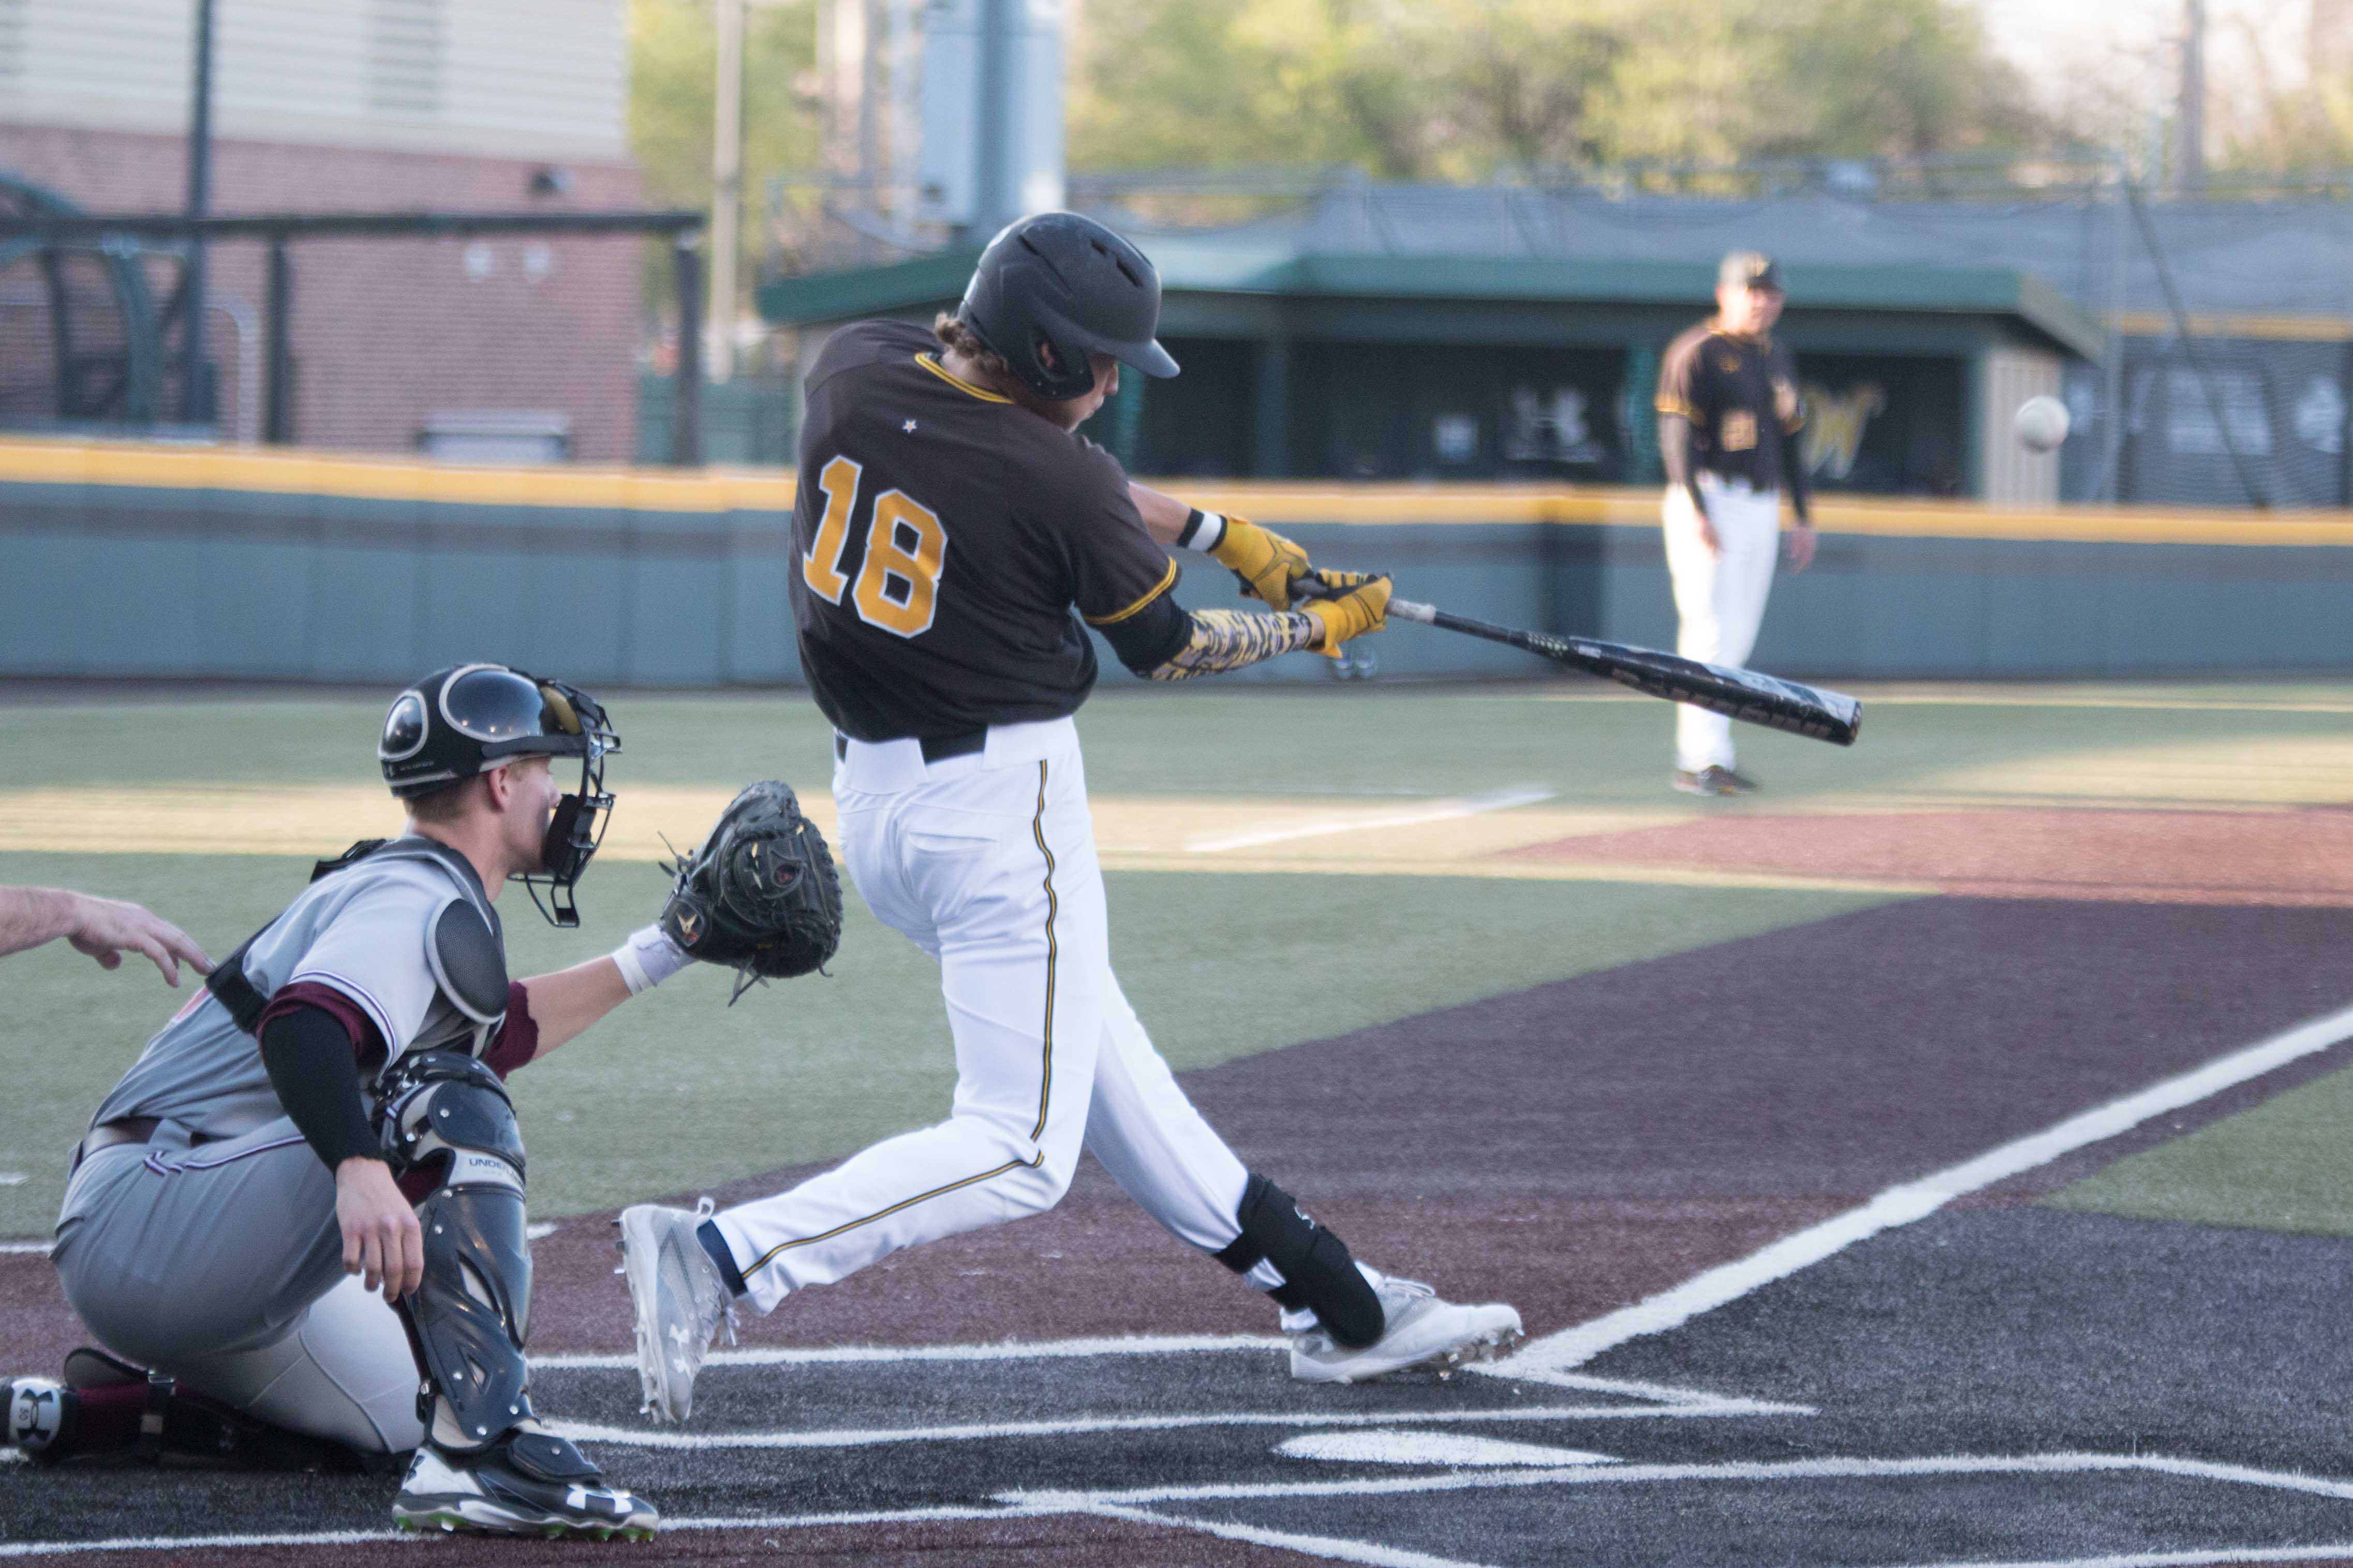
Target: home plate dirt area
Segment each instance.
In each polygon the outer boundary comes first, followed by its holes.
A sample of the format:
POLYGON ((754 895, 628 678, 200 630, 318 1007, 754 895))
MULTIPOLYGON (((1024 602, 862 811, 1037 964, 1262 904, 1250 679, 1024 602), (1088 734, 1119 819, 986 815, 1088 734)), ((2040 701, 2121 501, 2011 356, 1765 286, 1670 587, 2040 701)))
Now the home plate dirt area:
MULTIPOLYGON (((1052 1215, 919 1249, 754 1320, 702 1378, 691 1426, 654 1429, 639 1418, 626 1302, 603 1217, 566 1220, 540 1242, 532 1338, 539 1406, 666 1512, 669 1529, 644 1546, 390 1538, 388 1479, 0 1468, 0 1555, 148 1563, 691 1561, 913 1563, 1845 1564, 2353 1563, 2353 1349, 2341 1298, 2353 1242, 2063 1212, 2035 1201, 2087 1173, 2348 1064, 2353 996, 2353 913, 2337 903, 1944 897, 1914 899, 1289 1047, 1186 1076, 1187 1087, 1249 1162, 1282 1180, 1365 1258, 1464 1300, 1512 1300, 1532 1335, 1517 1356, 1481 1371, 1342 1388, 1292 1384, 1264 1301, 1147 1222, 1092 1165, 1052 1215)), ((0 1359, 48 1367, 77 1338, 44 1258, 0 1255, 0 1359)), ((717 1194, 723 1203, 794 1179, 788 1171, 717 1194)))

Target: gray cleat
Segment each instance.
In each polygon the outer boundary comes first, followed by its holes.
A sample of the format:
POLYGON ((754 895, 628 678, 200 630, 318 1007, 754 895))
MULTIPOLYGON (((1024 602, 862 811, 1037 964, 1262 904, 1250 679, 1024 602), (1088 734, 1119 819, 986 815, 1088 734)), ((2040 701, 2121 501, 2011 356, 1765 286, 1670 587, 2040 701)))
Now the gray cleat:
POLYGON ((693 1382, 722 1325, 733 1343, 734 1318, 732 1292, 696 1234, 699 1225, 714 1211, 707 1197, 692 1211, 644 1204, 625 1209, 617 1220, 626 1276, 635 1311, 635 1335, 645 1410, 657 1420, 683 1424, 691 1411, 693 1382))

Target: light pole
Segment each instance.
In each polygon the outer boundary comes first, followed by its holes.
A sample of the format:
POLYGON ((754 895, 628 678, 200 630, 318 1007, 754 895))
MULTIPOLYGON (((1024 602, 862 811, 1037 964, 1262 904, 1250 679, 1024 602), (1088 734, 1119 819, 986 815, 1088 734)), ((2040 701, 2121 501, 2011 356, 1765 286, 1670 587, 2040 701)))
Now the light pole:
POLYGON ((742 188, 743 66, 745 0, 715 0, 717 30, 716 102, 713 153, 713 195, 706 336, 708 374, 714 383, 732 378, 742 188))
MULTIPOLYGON (((192 425, 208 422, 213 416, 209 366, 206 349, 206 252, 200 235, 188 235, 182 310, 184 359, 180 414, 182 420, 192 425)), ((211 114, 215 0, 196 0, 185 216, 194 220, 208 216, 211 150, 211 114)))

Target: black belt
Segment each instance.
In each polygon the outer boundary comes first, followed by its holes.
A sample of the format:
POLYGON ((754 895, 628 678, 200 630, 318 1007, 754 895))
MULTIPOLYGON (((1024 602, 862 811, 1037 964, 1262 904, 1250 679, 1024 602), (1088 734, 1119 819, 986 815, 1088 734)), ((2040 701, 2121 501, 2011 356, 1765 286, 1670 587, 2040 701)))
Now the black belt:
MULTIPOLYGON (((929 764, 955 757, 980 752, 985 749, 987 731, 984 728, 955 735, 922 738, 918 742, 924 763, 929 764)), ((846 759, 849 739, 837 732, 834 739, 834 752, 838 761, 846 759)))
POLYGON ((69 1175, 77 1170, 84 1159, 102 1149, 127 1143, 145 1143, 151 1141, 159 1122, 157 1118, 133 1117, 103 1123, 92 1128, 76 1146, 69 1163, 69 1175))

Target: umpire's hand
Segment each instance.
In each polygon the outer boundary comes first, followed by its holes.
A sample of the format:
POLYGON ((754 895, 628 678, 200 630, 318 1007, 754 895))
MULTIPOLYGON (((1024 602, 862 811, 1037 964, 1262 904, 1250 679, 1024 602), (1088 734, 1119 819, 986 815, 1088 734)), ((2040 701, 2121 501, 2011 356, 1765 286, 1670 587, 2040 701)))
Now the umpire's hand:
POLYGON ((421 1232, 413 1206, 399 1189, 384 1160, 356 1155, 343 1161, 336 1168, 337 1217, 343 1242, 343 1265, 347 1273, 364 1274, 364 1287, 372 1292, 381 1287, 387 1301, 410 1293, 421 1286, 423 1268, 421 1232))

